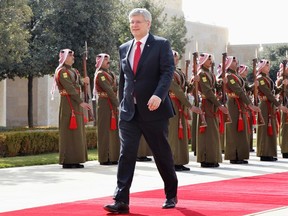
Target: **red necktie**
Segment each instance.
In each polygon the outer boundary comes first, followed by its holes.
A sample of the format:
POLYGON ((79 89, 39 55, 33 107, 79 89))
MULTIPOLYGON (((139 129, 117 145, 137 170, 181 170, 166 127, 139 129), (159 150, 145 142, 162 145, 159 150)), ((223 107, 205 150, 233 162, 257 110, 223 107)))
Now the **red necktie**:
POLYGON ((140 45, 141 47, 141 43, 142 42, 138 41, 136 42, 136 46, 137 46, 134 54, 133 69, 134 74, 136 74, 138 64, 141 54, 141 50, 140 45))

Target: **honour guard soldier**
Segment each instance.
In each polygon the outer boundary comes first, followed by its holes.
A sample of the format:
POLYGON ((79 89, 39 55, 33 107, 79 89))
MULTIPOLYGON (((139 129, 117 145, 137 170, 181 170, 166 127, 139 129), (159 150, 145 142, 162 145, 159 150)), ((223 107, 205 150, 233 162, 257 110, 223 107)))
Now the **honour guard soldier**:
MULTIPOLYGON (((238 68, 238 73, 245 83, 245 85, 244 87, 247 95, 250 99, 251 100, 253 93, 254 83, 250 84, 247 79, 248 71, 249 69, 247 65, 241 64, 238 68)), ((253 148, 253 127, 256 126, 256 117, 255 112, 251 111, 253 110, 248 109, 248 126, 249 126, 248 130, 250 147, 250 152, 254 152, 255 151, 253 148)))
MULTIPOLYGON (((288 158, 288 114, 282 112, 281 117, 279 139, 279 144, 281 148, 282 157, 284 158, 288 158)), ((280 98, 282 102, 282 104, 287 106, 287 100, 288 90, 287 86, 288 82, 287 76, 288 78, 288 66, 287 68, 285 64, 285 70, 282 62, 280 65, 280 70, 277 77, 276 85, 279 90, 280 90, 279 95, 280 93, 280 98)), ((286 64, 286 63, 287 62, 283 63, 286 64)))
MULTIPOLYGON (((221 152, 224 153, 225 151, 225 125, 223 113, 219 110, 218 109, 219 121, 219 132, 220 136, 221 152)), ((222 89, 223 82, 222 75, 222 64, 220 63, 217 68, 216 83, 216 96, 218 100, 222 100, 222 94, 223 96, 222 89)), ((225 77, 224 79, 226 79, 225 77)))
POLYGON ((59 162, 63 168, 82 168, 85 166, 80 163, 86 162, 88 158, 87 153, 87 148, 84 116, 83 109, 90 110, 91 108, 89 104, 84 102, 80 96, 81 90, 85 83, 89 85, 89 78, 87 77, 81 80, 80 74, 77 69, 73 68, 74 60, 74 52, 69 49, 62 49, 59 54, 59 66, 56 68, 54 78, 55 82, 52 91, 52 97, 57 84, 61 96, 59 112, 59 162))
MULTIPOLYGON (((222 162, 221 146, 220 142, 219 129, 219 123, 217 115, 218 108, 222 112, 228 114, 228 109, 219 102, 215 94, 215 89, 216 79, 215 75, 210 72, 211 67, 213 62, 212 55, 207 53, 202 53, 199 57, 199 64, 198 75, 200 76, 199 85, 199 90, 201 94, 201 104, 202 110, 205 114, 206 121, 208 126, 206 127, 199 128, 198 137, 198 141, 196 146, 197 152, 197 162, 201 162, 201 167, 219 167, 219 163, 222 162)), ((200 125, 200 118, 198 121, 198 128, 200 125)))
POLYGON ((243 79, 237 74, 237 67, 238 63, 236 57, 232 56, 228 56, 225 61, 227 84, 226 82, 228 99, 227 104, 228 108, 231 118, 232 122, 226 125, 226 138, 225 159, 230 161, 230 163, 235 164, 246 164, 249 162, 245 159, 249 159, 250 150, 249 129, 250 129, 248 115, 249 114, 247 110, 250 109, 256 112, 260 112, 260 109, 252 104, 252 102, 247 95, 245 89, 245 83, 243 79))
MULTIPOLYGON (((191 109, 196 113, 200 113, 201 109, 191 105, 185 93, 186 84, 186 80, 185 75, 180 69, 176 67, 172 81, 170 87, 169 95, 172 101, 176 114, 174 117, 169 119, 168 138, 171 148, 174 160, 175 168, 176 171, 189 171, 190 168, 183 166, 189 163, 189 152, 188 141, 191 137, 191 131, 190 126, 188 120, 188 112, 187 108, 191 109)), ((179 59, 179 53, 173 50, 173 53, 175 66, 177 66, 179 59)))
POLYGON ((119 156, 120 149, 120 145, 118 129, 118 109, 119 103, 117 97, 117 80, 115 74, 109 70, 110 64, 110 55, 103 53, 96 56, 96 69, 94 77, 94 88, 93 92, 94 96, 93 99, 97 98, 97 140, 98 160, 101 165, 110 165, 117 164, 119 156))
POLYGON ((259 93, 260 104, 259 105, 266 124, 264 125, 258 126, 257 137, 257 155, 261 161, 277 161, 277 135, 278 131, 277 131, 276 108, 286 113, 287 113, 288 109, 281 104, 275 97, 275 86, 273 80, 269 77, 270 67, 270 63, 267 59, 262 59, 257 66, 257 78, 259 85, 258 87, 259 93))

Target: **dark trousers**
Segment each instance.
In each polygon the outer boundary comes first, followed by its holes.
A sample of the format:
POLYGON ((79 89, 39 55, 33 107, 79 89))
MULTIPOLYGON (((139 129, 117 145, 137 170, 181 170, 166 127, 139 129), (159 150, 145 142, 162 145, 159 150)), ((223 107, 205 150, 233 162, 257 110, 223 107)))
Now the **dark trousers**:
POLYGON ((174 167, 174 163, 170 146, 167 140, 168 130, 168 120, 148 121, 143 121, 138 112, 136 107, 135 115, 131 121, 119 120, 119 133, 121 146, 118 166, 117 179, 117 186, 114 195, 114 199, 118 201, 122 201, 129 204, 129 194, 131 185, 133 178, 135 167, 140 138, 142 134, 143 134, 153 154, 156 165, 164 184, 165 195, 167 199, 171 199, 177 195, 178 182, 174 167))

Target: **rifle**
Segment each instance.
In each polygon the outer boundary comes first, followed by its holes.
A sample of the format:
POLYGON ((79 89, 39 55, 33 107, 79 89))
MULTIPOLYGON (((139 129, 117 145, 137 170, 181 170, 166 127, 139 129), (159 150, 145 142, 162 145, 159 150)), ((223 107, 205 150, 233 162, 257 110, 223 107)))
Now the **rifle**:
MULTIPOLYGON (((227 100, 226 91, 226 84, 224 82, 226 71, 225 67, 226 68, 225 64, 227 55, 226 51, 225 53, 222 53, 222 75, 221 73, 222 81, 222 103, 225 107, 226 105, 227 100)), ((232 121, 231 117, 229 113, 228 114, 224 114, 223 112, 224 122, 227 123, 232 123, 232 121)))
MULTIPOLYGON (((287 100, 286 89, 286 85, 283 84, 283 98, 282 102, 283 106, 287 107, 287 100)), ((282 72, 283 82, 285 78, 286 78, 285 73, 287 62, 287 61, 285 58, 282 63, 283 65, 283 74, 282 72)), ((285 123, 286 124, 288 124, 288 114, 286 114, 285 123)))
MULTIPOLYGON (((258 106, 258 88, 256 84, 257 80, 256 74, 256 70, 257 58, 255 58, 251 61, 253 61, 253 69, 254 85, 254 93, 253 91, 254 99, 254 105, 257 106, 258 106)), ((257 123, 258 127, 260 125, 265 125, 265 122, 261 112, 260 111, 257 115, 257 123)))
POLYGON ((211 66, 211 73, 214 74, 214 70, 215 64, 214 59, 211 66))
MULTIPOLYGON (((194 94, 195 106, 199 107, 198 89, 198 82, 195 81, 194 84, 194 94)), ((195 77, 197 74, 197 66, 198 52, 194 52, 193 55, 193 73, 195 77)), ((199 127, 202 128, 207 127, 207 123, 205 118, 205 114, 203 111, 201 115, 200 113, 200 123, 199 127)))
MULTIPOLYGON (((84 50, 82 61, 83 59, 83 73, 84 77, 87 77, 87 68, 86 64, 88 57, 88 52, 87 43, 85 40, 85 52, 84 50)), ((89 84, 84 84, 84 102, 89 103, 88 85, 89 84)), ((92 111, 93 110, 88 110, 88 122, 93 121, 94 121, 94 117, 92 111)))
POLYGON ((185 63, 185 74, 186 80, 188 77, 188 71, 190 63, 190 60, 186 60, 185 63))
POLYGON ((186 60, 185 63, 185 92, 189 93, 191 91, 191 87, 190 86, 192 85, 189 84, 187 80, 188 80, 188 71, 190 63, 190 60, 186 60))

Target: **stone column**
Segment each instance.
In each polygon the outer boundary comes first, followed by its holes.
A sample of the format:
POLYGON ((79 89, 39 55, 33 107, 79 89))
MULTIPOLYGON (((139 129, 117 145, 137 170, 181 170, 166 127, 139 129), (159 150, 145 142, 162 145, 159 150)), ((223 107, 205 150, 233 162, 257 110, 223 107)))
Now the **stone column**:
POLYGON ((0 105, 1 103, 0 108, 0 126, 6 127, 6 91, 7 93, 6 88, 6 80, 2 80, 1 82, 0 80, 0 105))

